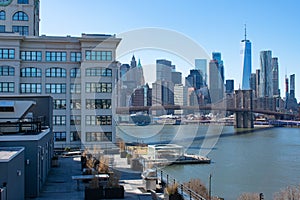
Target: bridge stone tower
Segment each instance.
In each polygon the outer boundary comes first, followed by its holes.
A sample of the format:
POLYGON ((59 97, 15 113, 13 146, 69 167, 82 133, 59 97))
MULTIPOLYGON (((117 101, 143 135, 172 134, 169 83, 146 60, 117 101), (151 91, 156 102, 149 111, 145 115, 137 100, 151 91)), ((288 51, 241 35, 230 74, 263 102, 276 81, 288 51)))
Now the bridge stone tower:
POLYGON ((235 128, 252 128, 254 127, 253 118, 253 111, 252 113, 253 107, 252 90, 236 90, 235 93, 235 107, 237 111, 236 110, 235 117, 235 128))

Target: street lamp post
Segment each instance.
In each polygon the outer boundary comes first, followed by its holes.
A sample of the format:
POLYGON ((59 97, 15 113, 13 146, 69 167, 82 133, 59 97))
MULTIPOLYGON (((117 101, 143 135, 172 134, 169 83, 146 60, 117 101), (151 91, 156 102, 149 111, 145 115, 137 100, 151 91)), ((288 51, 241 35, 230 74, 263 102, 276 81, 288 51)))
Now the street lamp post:
POLYGON ((211 200, 211 182, 212 174, 210 174, 209 177, 209 192, 208 190, 209 196, 209 200, 211 200))

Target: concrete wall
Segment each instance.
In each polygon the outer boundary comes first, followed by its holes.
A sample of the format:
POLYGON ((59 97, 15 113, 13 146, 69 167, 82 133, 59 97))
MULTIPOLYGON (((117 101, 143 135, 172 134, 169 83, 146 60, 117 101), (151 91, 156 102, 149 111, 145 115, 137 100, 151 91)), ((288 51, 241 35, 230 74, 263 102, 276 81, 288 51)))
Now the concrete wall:
POLYGON ((6 184, 7 194, 6 192, 7 198, 7 199, 12 200, 21 200, 25 198, 24 196, 25 192, 25 174, 24 159, 25 153, 23 148, 19 148, 22 150, 20 152, 15 155, 12 159, 7 162, 0 162, 0 187, 3 187, 3 184, 6 184))
MULTIPOLYGON (((1 146, 9 147, 13 147, 20 146, 25 147, 25 161, 21 164, 25 165, 25 197, 37 197, 41 191, 42 187, 46 180, 49 171, 51 167, 51 159, 53 155, 53 150, 54 148, 52 132, 48 130, 48 133, 38 140, 30 140, 26 141, 22 140, 14 141, 7 141, 5 142, 1 141, 1 146)), ((24 139, 28 136, 23 136, 24 139)))

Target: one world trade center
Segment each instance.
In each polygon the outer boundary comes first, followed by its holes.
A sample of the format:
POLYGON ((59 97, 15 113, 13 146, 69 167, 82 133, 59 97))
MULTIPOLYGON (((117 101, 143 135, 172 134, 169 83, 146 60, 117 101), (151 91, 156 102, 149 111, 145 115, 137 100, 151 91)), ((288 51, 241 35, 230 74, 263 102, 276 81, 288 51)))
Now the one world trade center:
POLYGON ((241 41, 241 48, 242 64, 243 70, 242 85, 242 89, 245 90, 249 90, 250 88, 250 80, 252 67, 251 58, 251 44, 250 40, 247 40, 246 24, 245 26, 245 36, 244 40, 241 41))

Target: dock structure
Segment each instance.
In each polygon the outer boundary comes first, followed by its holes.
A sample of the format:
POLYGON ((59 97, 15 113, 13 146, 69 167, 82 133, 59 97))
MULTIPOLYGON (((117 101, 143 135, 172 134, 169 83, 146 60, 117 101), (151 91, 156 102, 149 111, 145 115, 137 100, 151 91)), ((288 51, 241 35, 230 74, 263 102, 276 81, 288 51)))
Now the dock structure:
POLYGON ((204 156, 198 155, 186 154, 184 153, 184 149, 182 146, 174 144, 159 144, 155 145, 149 145, 148 148, 148 154, 144 156, 143 157, 143 165, 148 164, 150 164, 154 166, 162 166, 176 164, 208 164, 212 161, 210 159, 204 156))

